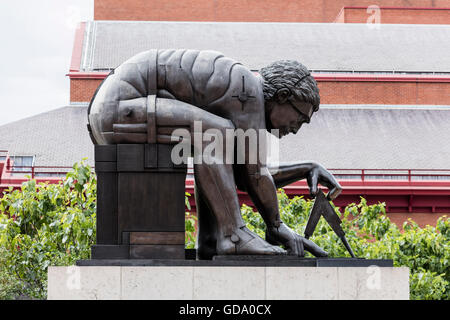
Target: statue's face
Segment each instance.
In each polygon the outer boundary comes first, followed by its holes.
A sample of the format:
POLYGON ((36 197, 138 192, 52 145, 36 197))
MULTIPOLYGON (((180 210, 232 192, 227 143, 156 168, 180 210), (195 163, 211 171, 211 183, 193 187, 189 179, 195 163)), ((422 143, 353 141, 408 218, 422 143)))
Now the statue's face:
POLYGON ((309 123, 312 115, 314 111, 313 105, 309 103, 301 101, 297 101, 293 98, 288 98, 284 102, 272 101, 271 104, 271 111, 269 117, 271 124, 271 129, 279 129, 280 138, 290 133, 296 133, 301 127, 304 123, 309 123), (303 111, 301 113, 299 109, 303 111))

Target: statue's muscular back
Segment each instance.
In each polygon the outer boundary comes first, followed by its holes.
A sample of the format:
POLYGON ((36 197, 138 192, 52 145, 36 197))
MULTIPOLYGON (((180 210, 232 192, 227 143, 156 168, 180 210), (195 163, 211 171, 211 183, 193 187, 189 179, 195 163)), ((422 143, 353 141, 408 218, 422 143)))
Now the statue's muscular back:
POLYGON ((237 127, 246 128, 250 117, 257 116, 260 112, 263 116, 263 96, 259 78, 244 66, 232 59, 226 57, 221 53, 214 51, 180 50, 160 50, 158 54, 158 96, 163 97, 172 97, 233 121, 237 127), (170 94, 165 96, 165 92, 170 94))
MULTIPOLYGON (((206 50, 166 49, 168 50, 152 50, 141 53, 126 61, 109 75, 98 89, 89 108, 89 121, 94 130, 106 133, 112 131, 112 124, 121 123, 121 105, 145 104, 144 100, 150 95, 155 95, 159 98, 175 99, 189 104, 224 118, 231 120, 236 127, 244 129, 252 128, 256 129, 265 128, 264 107, 261 79, 244 66, 218 52, 206 50), (103 114, 101 122, 96 120, 96 114, 103 114)), ((110 143, 107 139, 97 143, 110 143)))

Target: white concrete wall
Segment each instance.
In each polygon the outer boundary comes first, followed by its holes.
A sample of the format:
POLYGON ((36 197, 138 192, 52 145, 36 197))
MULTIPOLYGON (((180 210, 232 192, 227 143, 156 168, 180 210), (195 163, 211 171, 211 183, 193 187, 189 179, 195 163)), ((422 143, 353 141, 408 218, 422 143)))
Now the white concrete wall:
POLYGON ((241 300, 251 299, 258 300, 271 299, 294 300, 327 299, 367 299, 386 300, 409 299, 409 268, 371 267, 245 267, 192 267, 188 266, 166 267, 120 267, 74 266, 72 267, 48 267, 48 299, 100 299, 153 299, 182 300, 209 299, 224 300, 228 299, 241 300))

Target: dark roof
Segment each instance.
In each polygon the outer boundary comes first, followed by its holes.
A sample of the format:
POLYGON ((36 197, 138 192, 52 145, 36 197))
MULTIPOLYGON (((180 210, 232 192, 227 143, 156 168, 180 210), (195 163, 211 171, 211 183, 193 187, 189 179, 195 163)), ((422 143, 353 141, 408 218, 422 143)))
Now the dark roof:
POLYGON ((392 169, 399 168, 432 169, 444 169, 450 167, 450 121, 450 108, 442 109, 386 109, 375 106, 371 108, 326 108, 322 106, 320 111, 313 117, 310 124, 303 127, 295 136, 291 134, 282 139, 280 145, 280 152, 285 160, 290 161, 301 159, 315 160, 330 168, 355 168, 392 169))
POLYGON ((223 22, 164 22, 124 21, 87 21, 80 71, 88 71, 115 68, 130 57, 140 52, 154 48, 163 49, 171 48, 208 49, 219 51, 229 57, 239 61, 253 70, 257 70, 276 60, 285 59, 294 59, 304 63, 310 70, 344 70, 367 71, 450 72, 450 25, 411 25, 381 24, 376 26, 364 24, 314 23, 261 23, 223 22))
MULTIPOLYGON (((440 169, 450 168, 450 148, 450 108, 437 106, 427 107, 400 106, 389 108, 383 108, 379 106, 346 106, 322 105, 320 111, 314 115, 310 124, 304 125, 296 135, 291 134, 280 140, 281 160, 286 161, 315 160, 330 168, 358 168, 389 169, 393 168, 440 169)), ((69 166, 85 157, 89 157, 89 163, 93 165, 93 145, 86 130, 87 116, 87 106, 71 106, 61 108, 8 124, 0 127, 0 150, 7 149, 13 155, 36 155, 36 165, 54 165, 69 166)))
POLYGON ((11 155, 22 156, 35 155, 35 166, 69 166, 85 157, 89 159, 89 164, 93 165, 94 161, 93 149, 93 145, 89 137, 87 129, 87 107, 83 106, 67 106, 50 111, 4 125, 0 127, 0 150, 8 150, 11 155))

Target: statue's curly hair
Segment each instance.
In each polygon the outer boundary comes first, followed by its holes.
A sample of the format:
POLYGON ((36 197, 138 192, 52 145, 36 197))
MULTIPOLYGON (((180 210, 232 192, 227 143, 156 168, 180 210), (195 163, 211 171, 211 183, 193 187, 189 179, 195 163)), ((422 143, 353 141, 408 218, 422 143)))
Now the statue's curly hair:
POLYGON ((289 89, 294 96, 299 99, 312 104, 315 112, 319 109, 320 101, 319 89, 315 80, 310 74, 309 70, 302 64, 293 60, 279 60, 263 68, 259 72, 264 80, 263 86, 264 100, 271 100, 275 94, 280 89, 285 88, 289 89))

